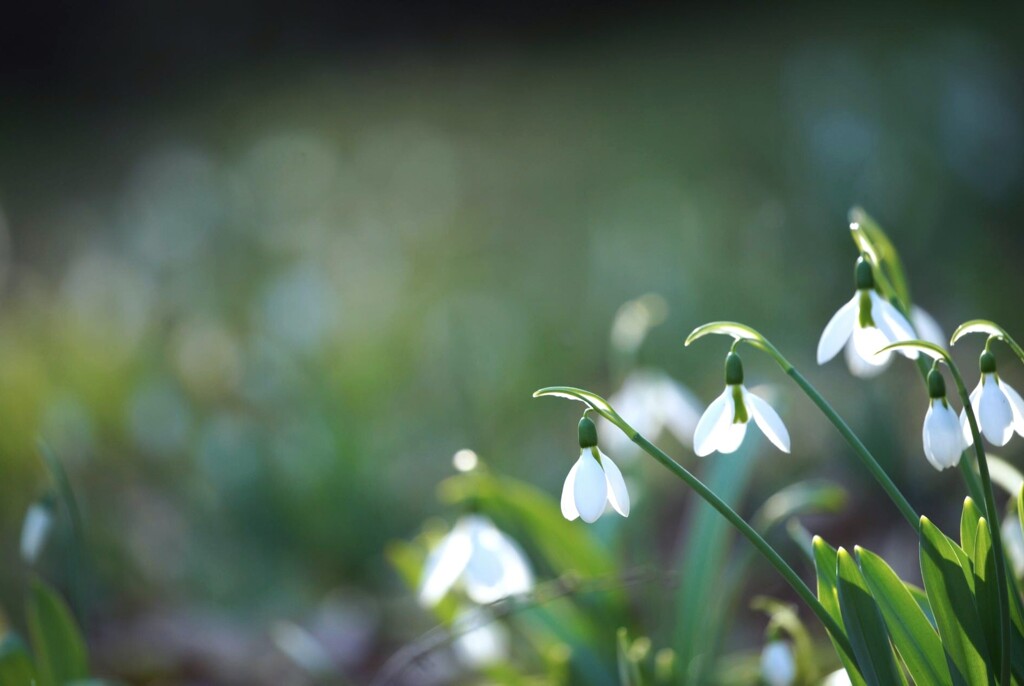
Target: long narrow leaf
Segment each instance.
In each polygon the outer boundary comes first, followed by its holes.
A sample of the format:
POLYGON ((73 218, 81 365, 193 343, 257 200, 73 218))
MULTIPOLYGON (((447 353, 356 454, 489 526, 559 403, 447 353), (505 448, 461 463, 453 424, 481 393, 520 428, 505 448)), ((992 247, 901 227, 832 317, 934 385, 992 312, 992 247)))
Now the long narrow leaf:
POLYGON ((994 684, 993 671, 987 663, 988 650, 972 592, 962 565, 966 559, 955 552, 956 545, 926 518, 921 517, 920 563, 926 592, 933 611, 946 654, 947 663, 953 683, 957 685, 988 686, 994 684))
POLYGON ((0 644, 0 686, 16 686, 22 684, 31 684, 37 680, 36 672, 26 647, 20 638, 9 632, 0 644))
POLYGON ((976 534, 978 526, 978 522, 982 515, 976 504, 970 497, 965 497, 963 506, 960 525, 960 545, 962 549, 970 555, 973 555, 975 548, 976 534))
POLYGON ((840 608, 847 634, 864 678, 871 686, 890 686, 902 682, 902 675, 895 659, 888 632, 877 604, 869 591, 855 560, 845 549, 839 548, 837 556, 837 585, 840 608))
POLYGON ((35 580, 31 588, 27 611, 28 627, 37 664, 39 686, 62 686, 65 682, 88 677, 88 671, 86 647, 80 631, 65 601, 51 588, 39 580, 35 580))
MULTIPOLYGON (((837 551, 819 536, 815 536, 812 542, 817 576, 817 594, 822 605, 839 625, 843 627, 843 619, 840 606, 837 588, 837 570, 838 558, 837 551)), ((854 655, 844 650, 836 641, 834 636, 829 635, 841 662, 847 671, 853 686, 867 686, 854 655)))
POLYGON ((999 597, 995 572, 995 560, 992 549, 992 542, 986 519, 982 517, 978 520, 973 560, 975 581, 975 597, 982 626, 990 652, 990 658, 994 666, 1000 664, 1000 616, 999 597))
POLYGON ((915 683, 939 686, 952 683, 946 663, 941 641, 935 629, 905 584, 880 556, 858 547, 855 551, 867 586, 878 605, 895 646, 915 683))

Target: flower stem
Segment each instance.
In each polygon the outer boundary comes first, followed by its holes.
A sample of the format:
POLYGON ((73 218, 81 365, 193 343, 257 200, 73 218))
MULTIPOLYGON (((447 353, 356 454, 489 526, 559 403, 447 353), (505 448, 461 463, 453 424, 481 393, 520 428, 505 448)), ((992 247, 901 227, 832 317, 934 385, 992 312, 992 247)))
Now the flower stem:
POLYGON ((1000 659, 1000 684, 1009 684, 1009 671, 1011 648, 1011 635, 1009 609, 1009 598, 1006 575, 1007 563, 1005 558, 1001 533, 987 461, 976 417, 963 379, 956 365, 947 357, 947 363, 953 376, 971 429, 983 490, 985 508, 990 531, 995 562, 996 583, 999 597, 1000 640, 1001 644, 1000 659))
POLYGON ((815 595, 793 569, 760 534, 693 474, 634 430, 627 434, 631 440, 652 457, 683 481, 694 491, 714 508, 731 524, 752 543, 757 550, 769 561, 819 619, 843 650, 852 656, 852 649, 848 642, 845 632, 819 601, 815 595))

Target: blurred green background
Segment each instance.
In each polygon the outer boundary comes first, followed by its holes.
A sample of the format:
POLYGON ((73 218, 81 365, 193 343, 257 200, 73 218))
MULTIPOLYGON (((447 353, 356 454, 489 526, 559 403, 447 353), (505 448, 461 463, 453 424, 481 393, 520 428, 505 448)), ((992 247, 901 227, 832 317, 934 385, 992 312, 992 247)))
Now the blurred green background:
MULTIPOLYGON (((134 683, 309 683, 269 641, 268 628, 285 620, 316 629, 344 675, 361 684, 398 648, 432 625, 383 555, 389 542, 414 536, 428 517, 453 517, 434 493, 458 448, 473 448, 492 470, 527 481, 556 496, 573 458, 578 407, 529 397, 538 386, 572 383, 609 395, 621 381, 609 355, 609 329, 620 304, 649 292, 661 295, 670 309, 639 352, 641 363, 663 368, 707 403, 720 391, 722 344, 682 349, 691 328, 713 318, 744 321, 765 333, 835 402, 922 511, 941 523, 955 523, 963 493, 957 476, 928 468, 919 444, 926 399, 911 365, 898 363, 878 381, 854 380, 840 360, 816 369, 813 352, 822 328, 853 288, 847 209, 861 204, 884 226, 903 254, 915 299, 949 332, 963 320, 983 315, 1024 336, 1020 266, 1024 251, 1024 56, 1020 9, 865 5, 821 13, 818 5, 706 8, 527 5, 492 16, 468 5, 412 10, 398 3, 361 22, 301 5, 288 10, 234 6, 180 17, 169 6, 101 16, 88 23, 26 13, 33 31, 20 39, 48 59, 6 53, 0 131, 0 601, 16 626, 28 572, 17 553, 24 510, 50 485, 34 444, 42 436, 65 464, 82 506, 90 549, 89 571, 69 570, 57 545, 49 547, 38 567, 67 590, 86 577, 81 609, 98 672, 134 683)), ((912 538, 868 476, 845 459, 841 439, 765 358, 747 353, 748 380, 771 385, 795 443, 792 456, 759 450, 750 503, 796 479, 828 475, 847 486, 852 500, 844 514, 812 522, 836 544, 860 543, 906 558, 897 570, 914 575, 912 538)), ((642 462, 628 469, 652 491, 607 541, 624 565, 665 569, 692 497, 642 462)), ((636 602, 632 614, 641 633, 656 631, 655 609, 636 602)), ((762 569, 751 590, 787 594, 770 572, 762 569)), ((1024 373, 1000 352, 1004 379, 1024 384, 1024 373)), ((706 466, 670 440, 673 454, 699 472, 706 466)), ((957 351, 974 379, 974 348, 957 351)), ((761 623, 733 640, 756 642, 761 623)))

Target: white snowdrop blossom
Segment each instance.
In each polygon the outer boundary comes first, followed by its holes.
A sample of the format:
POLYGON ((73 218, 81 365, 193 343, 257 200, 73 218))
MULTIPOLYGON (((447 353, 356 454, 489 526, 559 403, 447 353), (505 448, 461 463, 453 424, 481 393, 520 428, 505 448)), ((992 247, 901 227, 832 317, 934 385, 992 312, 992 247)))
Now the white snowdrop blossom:
POLYGON ((693 438, 694 452, 699 456, 706 456, 716 451, 725 454, 731 453, 739 448, 745 436, 749 420, 753 418, 758 427, 775 446, 784 452, 790 452, 790 439, 787 429, 776 411, 763 399, 747 390, 743 383, 742 365, 739 356, 730 351, 726 361, 726 387, 722 394, 709 405, 698 422, 693 438))
POLYGON ((453 528, 429 554, 422 573, 418 599, 425 606, 435 605, 460 581, 467 596, 476 603, 488 604, 509 596, 528 592, 533 588, 534 578, 525 554, 514 540, 499 530, 488 517, 478 514, 469 514, 460 518, 453 528))
POLYGON ((795 660, 791 647, 787 641, 781 640, 772 640, 765 645, 762 651, 760 662, 761 675, 767 686, 791 686, 795 681, 797 673, 795 660))
POLYGON ((851 686, 852 682, 848 673, 845 669, 839 669, 826 676, 823 680, 821 686, 851 686))
POLYGON ((623 517, 628 517, 630 509, 630 498, 621 472, 612 460, 598 449, 598 435, 593 421, 584 415, 579 424, 579 442, 581 449, 580 457, 570 470, 564 482, 561 497, 561 510, 564 517, 570 521, 580 518, 587 523, 593 523, 604 513, 608 504, 623 517))
POLYGON ((934 468, 940 471, 958 464, 963 450, 968 446, 964 440, 959 419, 955 411, 951 408, 947 398, 944 380, 940 372, 934 368, 928 373, 929 405, 923 424, 922 435, 924 452, 927 459, 934 468))
MULTIPOLYGON (((971 392, 969 399, 982 435, 993 445, 1002 446, 1007 444, 1015 431, 1024 437, 1024 401, 1016 390, 1001 380, 998 375, 994 356, 987 350, 982 353, 980 358, 981 378, 976 388, 971 392)), ((965 442, 968 446, 974 443, 965 409, 961 414, 961 425, 965 442)))
MULTIPOLYGON (((609 397, 609 402, 616 410, 637 432, 653 441, 665 430, 685 446, 689 446, 700 414, 699 405, 694 395, 681 384, 660 370, 652 369, 636 369, 628 375, 619 389, 609 397)), ((608 422, 601 422, 598 428, 600 444, 621 461, 634 458, 642 452, 619 428, 608 422)))
POLYGON ((44 502, 40 501, 32 504, 27 511, 22 528, 20 542, 20 550, 23 561, 33 565, 42 551, 53 527, 54 515, 52 507, 44 502))
POLYGON ((593 523, 604 513, 608 504, 623 517, 628 517, 630 509, 630 499, 621 471, 609 457, 598 450, 596 446, 581 449, 580 457, 570 470, 564 482, 561 498, 561 510, 564 517, 571 521, 579 518, 588 523, 593 523))
MULTIPOLYGON (((833 358, 845 345, 847 364, 854 375, 865 377, 876 375, 886 368, 891 360, 891 352, 878 352, 891 343, 917 339, 914 327, 898 309, 882 297, 874 287, 874 281, 870 263, 860 257, 855 270, 857 290, 852 299, 840 308, 827 324, 818 343, 817 361, 820 366, 833 358)), ((899 352, 915 360, 918 354, 916 350, 906 349, 899 352)))

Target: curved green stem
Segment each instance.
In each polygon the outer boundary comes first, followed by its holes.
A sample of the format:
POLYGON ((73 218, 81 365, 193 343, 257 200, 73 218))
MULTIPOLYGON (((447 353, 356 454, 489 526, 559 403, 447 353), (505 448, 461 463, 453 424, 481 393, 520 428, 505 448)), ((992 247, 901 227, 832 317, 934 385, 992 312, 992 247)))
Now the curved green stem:
POLYGON ((852 654, 845 632, 822 605, 815 595, 788 563, 772 548, 762 536, 728 505, 689 471, 637 432, 631 429, 626 432, 628 437, 643 450, 683 481, 695 492, 715 509, 731 524, 752 543, 757 550, 768 560, 814 613, 844 650, 852 654))
POLYGON ((1000 659, 1000 684, 1010 684, 1009 677, 1011 646, 1011 634, 1009 610, 1009 598, 1006 574, 1007 563, 1005 558, 997 510, 986 457, 978 425, 964 381, 957 367, 949 357, 946 361, 954 378, 971 430, 982 484, 986 514, 989 525, 993 550, 996 560, 995 568, 997 589, 999 596, 1000 641, 1001 645, 1000 659))

